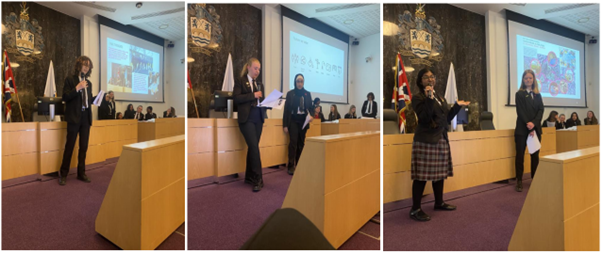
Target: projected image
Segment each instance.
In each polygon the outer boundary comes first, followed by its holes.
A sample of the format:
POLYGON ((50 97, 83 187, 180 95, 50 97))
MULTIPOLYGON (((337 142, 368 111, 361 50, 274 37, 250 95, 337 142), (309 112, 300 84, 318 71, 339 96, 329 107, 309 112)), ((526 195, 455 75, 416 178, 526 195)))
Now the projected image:
POLYGON ((159 92, 160 78, 160 57, 159 53, 112 39, 107 37, 107 49, 108 53, 107 60, 108 64, 107 81, 108 79, 107 89, 117 92, 131 93, 149 95, 153 95, 159 92))
MULTIPOLYGON (((534 71, 539 85, 541 94, 546 97, 579 98, 580 94, 579 85, 579 77, 574 76, 578 67, 578 51, 546 42, 519 35, 517 35, 517 49, 518 57, 523 59, 523 66, 518 67, 523 69, 518 71, 521 73, 528 68, 534 71)), ((519 87, 521 82, 518 81, 519 87)))
MULTIPOLYGON (((290 61, 289 65, 291 74, 302 73, 307 80, 313 80, 305 85, 307 90, 319 93, 337 95, 344 95, 344 62, 345 58, 344 51, 337 48, 291 31, 290 32, 290 61)), ((289 88, 294 89, 294 83, 291 82, 289 88)))

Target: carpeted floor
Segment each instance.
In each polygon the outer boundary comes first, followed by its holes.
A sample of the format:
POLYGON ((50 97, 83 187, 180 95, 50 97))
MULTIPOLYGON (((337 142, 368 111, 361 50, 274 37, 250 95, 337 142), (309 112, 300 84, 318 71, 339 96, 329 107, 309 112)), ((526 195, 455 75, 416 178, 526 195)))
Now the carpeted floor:
POLYGON ((531 183, 530 177, 524 176, 522 193, 514 191, 515 181, 505 184, 493 183, 444 194, 445 201, 458 207, 456 211, 434 211, 433 194, 423 197, 422 209, 432 218, 427 222, 418 222, 409 218, 409 212, 412 206, 411 199, 385 204, 384 209, 384 251, 506 251, 525 200, 531 183))
MULTIPOLYGON (((211 184, 188 189, 188 250, 237 250, 256 232, 267 218, 276 210, 280 208, 283 202, 292 177, 282 167, 278 169, 264 169, 264 188, 258 193, 252 192, 252 186, 243 182, 244 176, 224 184, 211 184)), ((378 224, 369 222, 338 249, 375 250, 380 250, 380 228, 378 224)), ((193 186, 189 181, 189 186, 193 186)))
MULTIPOLYGON (((65 186, 58 186, 58 178, 46 181, 36 181, 7 187, 2 189, 2 250, 113 250, 119 248, 95 232, 95 220, 116 165, 116 159, 112 162, 101 166, 87 172, 92 182, 88 183, 77 180, 75 174, 69 175, 65 186)), ((185 227, 183 223, 179 228, 162 243, 157 249, 166 250, 185 250, 185 227)), ((75 173, 75 168, 70 170, 75 173)))

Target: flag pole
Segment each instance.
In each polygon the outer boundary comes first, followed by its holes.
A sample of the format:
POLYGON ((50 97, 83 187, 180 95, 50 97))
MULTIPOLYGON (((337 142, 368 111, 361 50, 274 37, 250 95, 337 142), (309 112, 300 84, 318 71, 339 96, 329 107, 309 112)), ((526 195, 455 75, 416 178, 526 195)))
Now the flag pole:
POLYGON ((192 87, 192 86, 191 84, 190 89, 191 93, 195 109, 197 117, 197 118, 201 118, 199 116, 199 114, 196 101, 192 87))
POLYGON ((22 121, 25 122, 24 119, 24 117, 22 109, 19 98, 17 91, 15 91, 16 97, 17 97, 17 101, 19 106, 21 115, 22 117, 22 121))

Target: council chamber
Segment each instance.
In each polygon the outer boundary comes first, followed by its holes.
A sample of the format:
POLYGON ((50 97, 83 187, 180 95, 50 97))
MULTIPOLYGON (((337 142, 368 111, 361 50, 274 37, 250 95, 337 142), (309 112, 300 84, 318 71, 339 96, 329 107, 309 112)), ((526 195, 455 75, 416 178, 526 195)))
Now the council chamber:
POLYGON ((2 250, 185 250, 185 123, 184 28, 184 2, 174 3, 98 2, 92 3, 2 2, 3 99, 2 132, 2 250))
POLYGON ((384 251, 599 251, 599 151, 600 127, 596 116, 599 112, 599 20, 593 17, 599 14, 599 4, 587 4, 569 9, 569 4, 384 4, 383 29, 383 83, 384 98, 393 98, 383 103, 383 230, 384 251))
POLYGON ((331 249, 380 250, 380 123, 381 113, 379 85, 380 75, 380 10, 378 4, 353 6, 342 12, 340 4, 189 4, 188 72, 189 80, 187 132, 188 144, 188 250, 292 250, 331 249), (331 18, 352 22, 344 26, 331 18))

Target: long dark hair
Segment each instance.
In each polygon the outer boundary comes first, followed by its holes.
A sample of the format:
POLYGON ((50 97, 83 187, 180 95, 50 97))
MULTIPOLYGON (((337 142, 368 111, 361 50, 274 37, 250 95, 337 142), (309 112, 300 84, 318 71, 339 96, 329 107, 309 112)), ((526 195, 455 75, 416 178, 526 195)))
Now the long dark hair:
POLYGON ((89 68, 88 72, 85 75, 84 73, 85 78, 87 78, 91 75, 93 67, 93 64, 90 58, 86 56, 81 56, 77 58, 74 70, 76 76, 80 77, 81 68, 82 70, 82 65, 84 65, 84 63, 88 62, 89 68))
POLYGON ((174 107, 170 107, 171 109, 171 113, 170 111, 171 115, 169 116, 173 117, 176 117, 176 112, 174 107))
POLYGON ((556 117, 558 114, 558 112, 556 111, 551 111, 547 120, 547 121, 551 122, 555 122, 556 121, 556 117))
MULTIPOLYGON (((589 110, 591 111, 588 111, 588 113, 591 112, 592 114, 592 120, 596 121, 594 122, 598 122, 598 121, 593 111, 589 110)), ((588 118, 586 114, 586 120, 588 118)))
POLYGON ((131 112, 135 111, 134 106, 133 108, 133 104, 129 104, 126 109, 126 113, 127 111, 133 111, 131 112), (131 110, 130 109, 131 106, 131 110))
POLYGON ((418 86, 420 93, 425 94, 424 88, 425 89, 424 85, 422 83, 422 78, 426 73, 430 72, 434 75, 436 74, 428 68, 423 68, 425 69, 420 70, 417 77, 416 84, 418 86))
POLYGON ((370 91, 367 95, 367 99, 369 100, 371 96, 373 102, 375 99, 375 97, 373 93, 371 92, 370 91))
POLYGON ((334 112, 331 112, 332 115, 336 118, 339 114, 336 104, 331 104, 332 107, 334 107, 334 112))
POLYGON ((574 111, 571 115, 571 118, 570 118, 572 121, 572 116, 575 115, 577 116, 577 119, 573 121, 580 121, 578 114, 575 112, 574 111))

